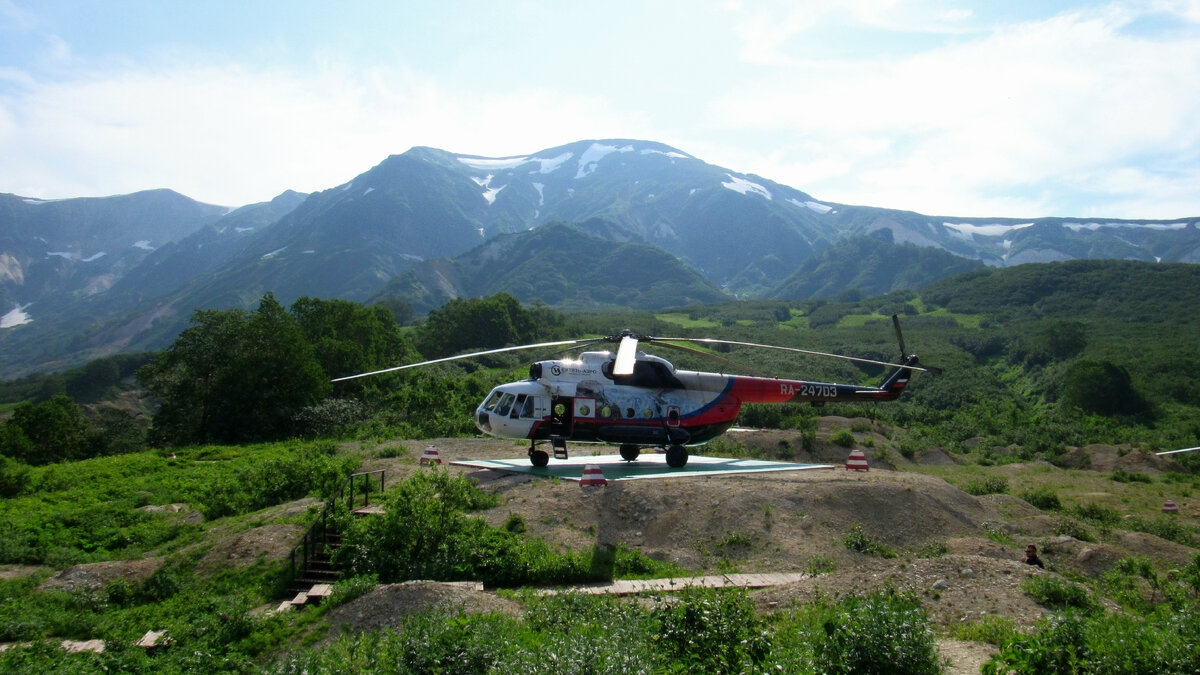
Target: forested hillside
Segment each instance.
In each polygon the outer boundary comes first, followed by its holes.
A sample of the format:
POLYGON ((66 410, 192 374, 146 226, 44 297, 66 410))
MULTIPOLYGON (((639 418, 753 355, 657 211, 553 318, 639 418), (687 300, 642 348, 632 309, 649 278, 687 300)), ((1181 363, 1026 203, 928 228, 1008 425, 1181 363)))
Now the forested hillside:
MULTIPOLYGON (((504 294, 451 301, 414 326, 405 305, 302 298, 286 307, 268 292, 253 310, 200 310, 172 346, 157 354, 101 359, 72 372, 23 378, 0 385, 0 565, 1 667, 14 671, 339 672, 347 667, 425 671, 462 665, 539 663, 549 673, 584 650, 604 662, 672 670, 831 672, 848 662, 865 671, 935 672, 942 661, 933 637, 988 642, 999 661, 1023 672, 1055 672, 1058 655, 1070 652, 1093 667, 1122 657, 1150 672, 1194 669, 1195 606, 1200 593, 1200 531, 1190 519, 1159 514, 1163 497, 1195 494, 1200 457, 1157 458, 1151 451, 1195 445, 1200 437, 1200 389, 1195 378, 1196 319, 1186 309, 1200 291, 1200 277, 1192 266, 1110 262, 1049 264, 974 271, 928 287, 856 300, 726 302, 651 312, 563 313, 504 294), (593 494, 562 482, 515 478, 483 491, 452 469, 424 470, 412 455, 429 441, 505 458, 525 447, 451 436, 474 436, 472 411, 495 384, 526 378, 528 363, 550 353, 501 354, 333 384, 331 378, 469 351, 634 329, 658 336, 702 336, 796 347, 890 361, 900 354, 890 315, 900 315, 907 349, 945 372, 916 374, 900 401, 873 404, 745 405, 739 423, 765 431, 721 436, 700 452, 721 456, 829 461, 855 446, 870 452, 873 470, 864 476, 794 471, 789 478, 652 482, 593 494), (836 590, 810 598, 799 584, 758 596, 707 590, 643 602, 470 591, 483 615, 437 614, 448 587, 382 583, 428 579, 485 581, 491 589, 687 574, 775 571, 784 566, 836 590), (345 537, 334 561, 347 575, 322 607, 276 613, 280 600, 293 597, 289 557, 309 526, 328 521, 345 537), (386 515, 363 520, 339 499, 326 517, 318 514, 351 471, 387 466, 386 515), (1044 545, 1049 569, 1033 573, 1009 554, 1033 539, 1044 545), (1122 468, 1083 472, 1091 443, 1101 443, 1122 468), (59 646, 63 639, 105 639, 105 654, 69 654, 59 646), (913 580, 924 593, 862 586, 884 578, 913 580), (149 630, 166 630, 171 640, 150 650, 132 645, 149 630), (399 594, 420 595, 411 605, 371 604, 399 594), (1012 606, 1041 608, 1022 618, 1002 613, 1012 606)), ((726 345, 719 355, 763 372, 808 380, 878 384, 886 368, 726 345)), ((663 353, 682 368, 725 368, 695 354, 663 353)))

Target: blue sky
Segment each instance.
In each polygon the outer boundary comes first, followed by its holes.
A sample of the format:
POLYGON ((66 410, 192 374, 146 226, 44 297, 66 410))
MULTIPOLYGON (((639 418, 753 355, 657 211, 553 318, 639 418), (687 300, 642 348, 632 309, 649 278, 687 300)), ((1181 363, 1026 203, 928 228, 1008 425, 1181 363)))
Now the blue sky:
POLYGON ((662 141, 714 164, 788 184, 823 200, 957 216, 1178 218, 1200 216, 1200 1, 963 3, 893 0, 829 3, 824 0, 768 1, 446 2, 89 2, 0 0, 0 191, 41 198, 109 195, 165 186, 202 201, 233 206, 269 199, 283 190, 315 191, 339 185, 390 155, 421 145, 486 156, 522 155, 581 139, 631 138, 662 141))

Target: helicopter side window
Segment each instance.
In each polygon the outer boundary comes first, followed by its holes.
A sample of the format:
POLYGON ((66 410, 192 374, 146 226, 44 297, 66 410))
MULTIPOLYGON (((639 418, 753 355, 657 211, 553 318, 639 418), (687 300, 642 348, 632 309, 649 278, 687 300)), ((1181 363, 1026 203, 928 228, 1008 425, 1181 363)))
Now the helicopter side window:
POLYGON ((531 418, 534 416, 535 406, 535 396, 528 396, 525 401, 520 413, 521 418, 531 418))
POLYGON ((497 389, 492 392, 482 406, 484 410, 491 411, 499 401, 504 393, 497 389))
POLYGON ((511 394, 505 394, 494 411, 498 416, 507 416, 509 412, 515 396, 511 394))
POLYGON ((514 405, 512 407, 511 418, 515 419, 518 418, 527 400, 527 395, 523 393, 517 395, 514 405))

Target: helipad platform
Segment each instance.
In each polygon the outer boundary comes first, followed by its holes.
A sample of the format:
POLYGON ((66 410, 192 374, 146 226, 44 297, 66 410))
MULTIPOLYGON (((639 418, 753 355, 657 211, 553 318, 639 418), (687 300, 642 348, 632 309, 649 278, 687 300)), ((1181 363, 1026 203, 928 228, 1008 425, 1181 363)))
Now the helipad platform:
POLYGON ((586 465, 599 465, 607 481, 664 478, 673 478, 765 472, 792 471, 836 468, 832 465, 799 464, 748 459, 740 459, 700 456, 691 456, 685 467, 674 469, 667 466, 664 454, 652 454, 646 453, 633 462, 624 461, 619 455, 575 456, 565 460, 551 459, 549 465, 541 468, 533 467, 527 457, 498 460, 465 460, 449 462, 454 465, 559 478, 565 480, 580 481, 586 465))

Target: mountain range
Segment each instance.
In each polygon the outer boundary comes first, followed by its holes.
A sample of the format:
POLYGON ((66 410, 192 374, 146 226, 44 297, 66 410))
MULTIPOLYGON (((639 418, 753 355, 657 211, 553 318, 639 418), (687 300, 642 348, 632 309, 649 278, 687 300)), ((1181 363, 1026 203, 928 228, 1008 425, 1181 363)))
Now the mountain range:
POLYGON ((202 204, 166 189, 106 198, 46 201, 0 194, 0 377, 67 367, 113 352, 162 348, 199 308, 251 307, 269 290, 286 304, 303 295, 364 301, 397 298, 424 312, 452 298, 506 291, 526 302, 541 301, 556 307, 631 307, 648 309, 738 297, 796 299, 833 296, 852 289, 871 294, 921 286, 959 271, 1034 262, 1103 258, 1200 263, 1200 219, 1148 220, 947 217, 821 201, 797 189, 707 163, 675 148, 646 140, 582 141, 518 157, 486 158, 420 147, 395 155, 344 184, 308 195, 288 191, 269 202, 234 209, 202 204))

